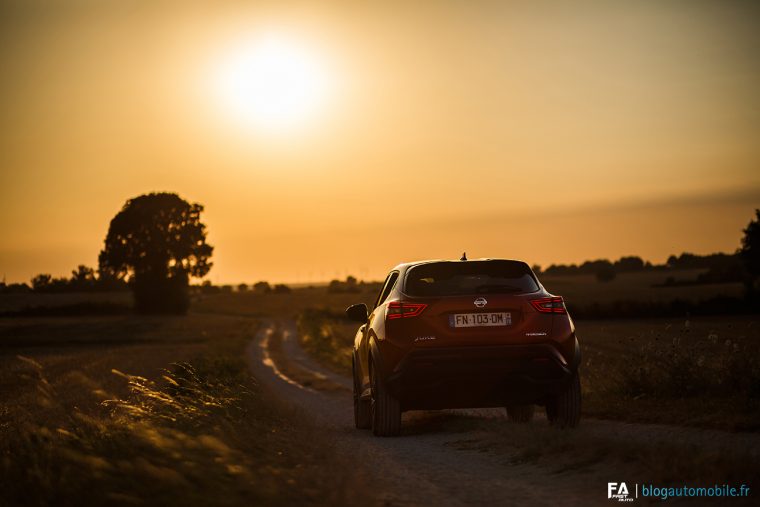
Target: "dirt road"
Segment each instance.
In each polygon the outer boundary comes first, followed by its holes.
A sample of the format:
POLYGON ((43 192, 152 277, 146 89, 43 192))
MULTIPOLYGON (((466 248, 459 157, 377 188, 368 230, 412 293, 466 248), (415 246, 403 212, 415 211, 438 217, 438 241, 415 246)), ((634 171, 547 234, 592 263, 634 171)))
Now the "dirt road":
MULTIPOLYGON (((263 325, 247 352, 252 369, 259 382, 278 397, 299 408, 302 414, 324 428, 324 439, 332 439, 340 452, 354 454, 369 472, 371 486, 379 492, 382 505, 433 505, 437 506, 488 505, 611 505, 607 497, 607 482, 635 481, 625 474, 633 470, 616 461, 615 467, 606 462, 605 453, 600 453, 598 460, 564 469, 520 462, 518 448, 514 453, 496 452, 480 442, 488 442, 488 427, 504 424, 530 439, 548 435, 563 439, 561 432, 549 429, 545 418, 539 417, 528 427, 510 424, 500 410, 447 411, 443 413, 410 412, 404 414, 402 436, 395 438, 376 438, 368 431, 354 429, 350 379, 332 373, 310 359, 299 346, 294 322, 273 322, 263 325), (457 418, 471 420, 478 419, 464 431, 449 423, 457 418), (477 420, 483 421, 483 428, 478 427, 477 420)), ((737 434, 664 426, 629 424, 608 421, 584 420, 572 438, 586 438, 593 446, 598 442, 608 448, 618 442, 633 443, 651 451, 661 445, 706 448, 714 448, 717 453, 749 452, 756 459, 760 454, 760 436, 753 434, 737 434)), ((700 499, 688 499, 688 505, 702 505, 700 499)))

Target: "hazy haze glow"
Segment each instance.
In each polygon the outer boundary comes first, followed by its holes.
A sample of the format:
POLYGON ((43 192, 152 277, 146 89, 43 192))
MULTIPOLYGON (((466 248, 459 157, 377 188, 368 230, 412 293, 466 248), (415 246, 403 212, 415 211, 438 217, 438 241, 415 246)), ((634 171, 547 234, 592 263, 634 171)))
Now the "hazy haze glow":
POLYGON ((760 198, 760 29, 760 5, 752 2, 715 1, 559 2, 384 2, 372 6, 354 2, 29 2, 3 2, 0 12, 0 271, 8 281, 25 281, 41 271, 63 276, 80 263, 95 265, 109 222, 127 199, 151 191, 172 191, 204 205, 210 243, 216 247, 210 279, 217 282, 257 281, 310 282, 351 274, 378 279, 396 262, 421 258, 458 258, 465 249, 471 257, 512 257, 543 265, 633 254, 661 263, 670 253, 733 251, 760 198))
POLYGON ((239 42, 229 55, 222 56, 222 65, 217 69, 212 68, 218 99, 225 112, 236 119, 243 126, 252 126, 264 132, 273 131, 286 131, 314 114, 322 103, 328 90, 328 81, 324 71, 314 55, 308 55, 306 47, 302 47, 282 36, 271 34, 251 41, 239 42))

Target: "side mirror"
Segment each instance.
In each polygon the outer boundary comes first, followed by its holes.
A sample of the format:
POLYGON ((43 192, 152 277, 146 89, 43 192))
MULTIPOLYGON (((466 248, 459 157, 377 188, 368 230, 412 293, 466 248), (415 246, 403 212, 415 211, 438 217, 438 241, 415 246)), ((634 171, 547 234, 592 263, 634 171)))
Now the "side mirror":
POLYGON ((345 311, 347 316, 350 320, 362 323, 366 322, 368 318, 368 309, 366 304, 362 303, 349 306, 345 311))

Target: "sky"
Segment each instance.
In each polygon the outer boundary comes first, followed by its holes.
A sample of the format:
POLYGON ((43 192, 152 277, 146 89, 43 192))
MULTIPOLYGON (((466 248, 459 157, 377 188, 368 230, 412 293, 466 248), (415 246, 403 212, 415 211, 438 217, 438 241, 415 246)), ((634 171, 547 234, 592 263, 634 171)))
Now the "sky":
POLYGON ((95 265, 110 221, 128 199, 152 191, 171 191, 206 207, 202 216, 215 249, 209 278, 216 283, 271 281, 306 284, 351 275, 380 280, 396 263, 425 258, 506 257, 543 265, 634 255, 659 263, 674 253, 734 252, 760 200, 760 6, 757 2, 676 0, 545 2, 278 2, 0 1, 0 274, 8 283, 26 281, 39 272, 66 275, 79 264, 95 265))

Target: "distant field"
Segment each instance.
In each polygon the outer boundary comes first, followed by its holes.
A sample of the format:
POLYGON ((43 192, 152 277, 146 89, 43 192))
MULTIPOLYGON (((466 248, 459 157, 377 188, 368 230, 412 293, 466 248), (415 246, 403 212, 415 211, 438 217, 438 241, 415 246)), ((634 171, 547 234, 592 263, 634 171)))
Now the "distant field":
POLYGON ((618 300, 667 302, 678 299, 687 301, 696 302, 718 296, 741 297, 743 288, 741 283, 712 284, 674 287, 653 287, 653 285, 662 284, 669 276, 679 280, 692 280, 704 270, 683 270, 681 271, 648 271, 618 274, 615 279, 608 282, 600 282, 592 275, 560 276, 540 276, 539 278, 545 287, 553 294, 563 296, 570 304, 585 305, 596 303, 602 304, 618 300))
POLYGON ((375 288, 368 288, 356 293, 331 293, 324 287, 296 289, 288 294, 260 294, 249 292, 202 296, 193 305, 193 311, 264 317, 266 316, 296 318, 303 310, 311 308, 322 308, 341 313, 349 305, 362 302, 369 305, 374 301, 377 295, 375 288))
POLYGON ((26 308, 39 307, 47 307, 51 308, 88 303, 106 303, 132 306, 132 294, 129 292, 103 292, 93 293, 81 292, 79 293, 45 294, 33 293, 5 294, 0 294, 0 313, 5 312, 15 312, 26 308))
MULTIPOLYGON (((741 297, 743 288, 740 283, 713 284, 673 287, 653 287, 671 277, 680 281, 693 279, 705 270, 681 270, 677 271, 648 271, 620 274, 610 282, 601 282, 591 275, 559 276, 539 276, 540 280, 551 293, 563 296, 572 304, 583 305, 621 300, 640 301, 669 301, 677 299, 696 302, 718 296, 741 297)), ((262 294, 251 292, 195 296, 194 309, 198 311, 218 311, 246 315, 293 315, 306 308, 317 307, 341 310, 352 303, 364 302, 370 305, 375 299, 379 290, 378 284, 360 286, 360 292, 350 293, 330 293, 325 285, 295 288, 291 294, 262 294)), ((132 297, 130 292, 114 292, 110 293, 22 294, 0 294, 0 312, 15 311, 32 307, 57 307, 88 303, 107 303, 132 305, 132 297)))

